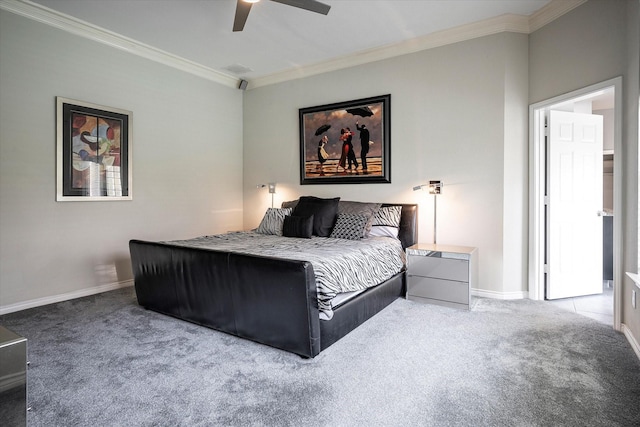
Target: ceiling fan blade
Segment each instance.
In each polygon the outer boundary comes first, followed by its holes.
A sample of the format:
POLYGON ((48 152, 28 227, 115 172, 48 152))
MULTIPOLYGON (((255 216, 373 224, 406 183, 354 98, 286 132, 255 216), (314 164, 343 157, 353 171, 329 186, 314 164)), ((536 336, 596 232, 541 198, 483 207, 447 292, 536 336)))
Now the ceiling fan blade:
POLYGON ((251 9, 252 3, 248 3, 241 0, 237 0, 237 4, 233 28, 233 32, 242 31, 244 27, 250 11, 251 9))
POLYGON ((331 6, 320 2, 315 0, 270 0, 272 1, 291 6, 322 14, 327 15, 331 7, 331 6))

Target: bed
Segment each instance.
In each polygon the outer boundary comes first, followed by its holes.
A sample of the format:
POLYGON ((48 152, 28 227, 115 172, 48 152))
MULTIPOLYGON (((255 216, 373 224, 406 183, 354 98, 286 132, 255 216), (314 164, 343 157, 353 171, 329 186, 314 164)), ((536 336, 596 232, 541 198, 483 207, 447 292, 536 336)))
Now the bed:
MULTIPOLYGON (((319 305, 319 293, 313 261, 211 248, 197 241, 193 245, 184 241, 158 242, 131 240, 129 244, 138 304, 148 309, 310 358, 314 357, 404 294, 406 286, 404 265, 388 279, 358 291, 344 302, 332 305, 330 316, 324 316, 319 305)), ((386 209, 396 209, 400 212, 397 230, 397 239, 402 250, 417 242, 417 204, 377 204, 386 209)), ((337 206, 350 206, 360 203, 339 201, 337 206)), ((284 222, 284 232, 291 233, 291 222, 284 222)), ((295 215, 286 215, 286 221, 303 218, 295 215)), ((340 220, 349 214, 339 214, 340 220)), ((315 242, 323 240, 314 235, 315 242)), ((335 219, 332 223, 338 228, 338 223, 335 219)), ((300 224, 293 228, 299 232, 300 224)), ((256 231, 262 227, 267 216, 256 231)))

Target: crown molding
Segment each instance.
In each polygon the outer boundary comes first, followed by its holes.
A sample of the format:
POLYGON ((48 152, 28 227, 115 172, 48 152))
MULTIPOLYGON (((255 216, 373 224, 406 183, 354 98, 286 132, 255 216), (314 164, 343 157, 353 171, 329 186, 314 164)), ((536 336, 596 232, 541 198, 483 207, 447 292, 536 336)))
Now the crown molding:
POLYGON ((531 33, 539 29, 589 0, 553 0, 529 17, 530 34, 531 33))
POLYGON ((354 55, 345 56, 327 61, 268 75, 250 80, 248 85, 248 89, 269 85, 311 76, 403 55, 469 40, 503 32, 512 32, 530 34, 586 2, 587 0, 552 0, 535 13, 528 16, 512 14, 507 14, 437 32, 396 44, 367 50, 354 55))
POLYGON ((223 85, 235 88, 238 83, 238 78, 226 75, 218 71, 142 43, 102 28, 77 19, 28 0, 0 0, 0 8, 10 12, 65 31, 130 53, 223 85))
POLYGON ((249 80, 248 89, 274 84, 365 64, 447 45, 480 37, 506 32, 529 33, 529 21, 527 16, 511 14, 506 14, 500 16, 436 32, 420 37, 393 44, 371 49, 302 67, 284 71, 249 80))
MULTIPOLYGON (((588 0, 552 0, 537 12, 529 16, 508 14, 436 32, 399 43, 375 48, 317 63, 283 71, 250 80, 247 89, 255 88, 330 72, 456 43, 503 32, 512 32, 530 34, 577 7, 588 0)), ((145 58, 229 87, 236 88, 239 80, 236 76, 231 76, 110 31, 87 23, 28 0, 0 0, 0 8, 8 11, 71 33, 145 58)))

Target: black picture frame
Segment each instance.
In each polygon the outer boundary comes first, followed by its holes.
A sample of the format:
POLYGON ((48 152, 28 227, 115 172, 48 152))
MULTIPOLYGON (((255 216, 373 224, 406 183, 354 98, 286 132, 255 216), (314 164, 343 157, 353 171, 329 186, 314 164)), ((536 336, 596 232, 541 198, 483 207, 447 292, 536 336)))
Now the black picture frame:
POLYGON ((391 183, 391 119, 390 114, 391 94, 377 96, 299 109, 300 145, 300 181, 301 185, 312 184, 338 184, 391 183))
POLYGON ((93 201, 132 200, 132 188, 131 137, 132 113, 128 111, 65 98, 57 96, 57 190, 56 201, 93 201))

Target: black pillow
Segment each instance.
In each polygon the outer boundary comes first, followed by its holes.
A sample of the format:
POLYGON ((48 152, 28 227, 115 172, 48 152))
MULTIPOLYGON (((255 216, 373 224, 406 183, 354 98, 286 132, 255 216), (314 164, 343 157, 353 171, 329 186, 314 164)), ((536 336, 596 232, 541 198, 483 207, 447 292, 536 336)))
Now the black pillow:
POLYGON ((311 238, 313 229, 313 223, 314 219, 313 215, 308 217, 293 216, 285 216, 282 231, 284 237, 290 237, 311 238))
POLYGON ((311 196, 301 196, 291 215, 305 217, 314 216, 313 223, 313 234, 322 237, 329 237, 336 221, 338 205, 340 198, 324 199, 311 196))

